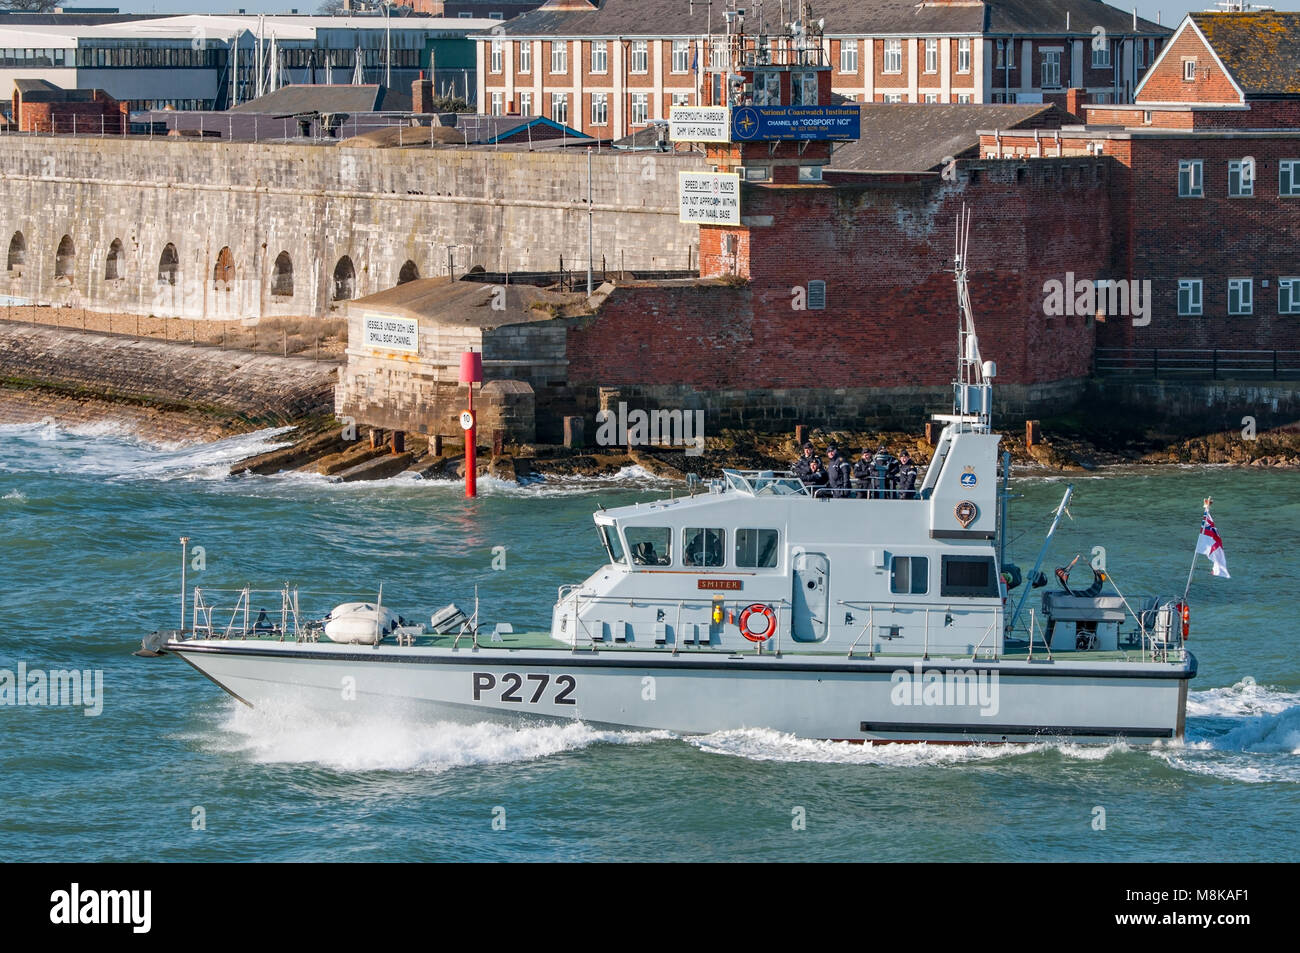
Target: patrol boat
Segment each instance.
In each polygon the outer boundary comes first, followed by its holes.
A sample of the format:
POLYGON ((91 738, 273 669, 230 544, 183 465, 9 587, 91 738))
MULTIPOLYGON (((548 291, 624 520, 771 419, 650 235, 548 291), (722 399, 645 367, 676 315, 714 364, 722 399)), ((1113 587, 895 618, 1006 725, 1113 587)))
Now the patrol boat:
POLYGON ((347 603, 347 633, 301 620, 298 592, 280 590, 281 611, 249 624, 250 590, 240 590, 228 615, 217 610, 212 593, 196 588, 190 626, 146 639, 145 649, 174 653, 247 705, 287 699, 344 712, 366 707, 458 720, 579 720, 593 724, 698 733, 759 727, 806 738, 867 742, 1152 742, 1183 737, 1188 682, 1196 673, 1196 659, 1186 650, 1187 609, 1175 599, 1126 599, 1100 571, 1087 587, 1072 587, 1068 567, 1057 570, 1058 584, 1025 612, 1032 592, 1047 585, 1042 560, 1071 493, 1067 489, 1034 568, 1023 581, 1004 553, 1009 462, 990 423, 995 365, 981 361, 967 290, 964 241, 956 256, 959 356, 953 413, 935 416, 944 426, 919 489, 907 494, 883 488, 816 497, 790 473, 726 470, 705 492, 597 512, 593 517, 607 561, 583 582, 559 588, 548 631, 516 632, 508 622, 489 627, 451 606, 432 617, 431 627, 405 625, 379 603, 347 603))

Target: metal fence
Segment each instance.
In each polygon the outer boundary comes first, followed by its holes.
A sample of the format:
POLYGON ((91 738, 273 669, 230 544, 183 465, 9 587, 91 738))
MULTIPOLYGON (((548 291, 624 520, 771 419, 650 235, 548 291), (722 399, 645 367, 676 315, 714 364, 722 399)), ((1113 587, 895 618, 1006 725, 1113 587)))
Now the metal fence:
POLYGON ((1095 372, 1098 376, 1161 379, 1229 380, 1300 380, 1300 350, 1165 348, 1096 348, 1095 372))

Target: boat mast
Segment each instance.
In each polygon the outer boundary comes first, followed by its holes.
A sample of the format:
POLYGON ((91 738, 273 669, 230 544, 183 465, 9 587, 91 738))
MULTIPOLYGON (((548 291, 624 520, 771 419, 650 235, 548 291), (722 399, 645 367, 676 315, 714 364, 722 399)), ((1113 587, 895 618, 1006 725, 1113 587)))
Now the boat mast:
POLYGON ((959 429, 988 434, 991 428, 992 379, 997 371, 993 362, 982 362, 969 293, 967 264, 969 251, 969 236, 972 213, 964 205, 956 223, 954 270, 958 301, 958 371, 954 386, 954 421, 959 429))

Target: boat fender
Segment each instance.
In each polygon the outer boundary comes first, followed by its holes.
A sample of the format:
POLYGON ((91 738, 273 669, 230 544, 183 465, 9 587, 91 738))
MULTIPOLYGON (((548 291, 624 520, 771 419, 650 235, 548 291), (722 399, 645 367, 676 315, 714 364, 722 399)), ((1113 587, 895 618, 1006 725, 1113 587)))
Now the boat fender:
POLYGON ((756 604, 748 605, 741 613, 739 619, 739 627, 742 635, 748 640, 756 643, 765 641, 773 636, 776 630, 776 617, 772 608, 764 604, 756 604), (766 623, 761 629, 757 627, 758 620, 753 617, 762 616, 766 623), (751 618, 755 621, 756 626, 750 626, 751 618))

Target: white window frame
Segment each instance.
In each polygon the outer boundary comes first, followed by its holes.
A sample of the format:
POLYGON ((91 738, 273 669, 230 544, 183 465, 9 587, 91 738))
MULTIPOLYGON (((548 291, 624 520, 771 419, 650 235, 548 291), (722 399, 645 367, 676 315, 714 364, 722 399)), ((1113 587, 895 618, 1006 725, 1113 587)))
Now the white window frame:
POLYGON ((1041 57, 1040 62, 1040 89, 1056 89, 1061 88, 1062 48, 1040 48, 1041 57), (1056 82, 1048 83, 1049 74, 1053 75, 1056 82))
POLYGON ((1183 66, 1183 73, 1182 78, 1184 82, 1195 82, 1196 78, 1196 72, 1197 62, 1195 58, 1183 58, 1182 62, 1183 66))
POLYGON ((928 38, 925 42, 925 63, 924 72, 928 74, 936 73, 938 70, 938 40, 933 38, 928 38))
POLYGON ((533 93, 530 91, 520 91, 520 102, 519 111, 521 116, 533 116, 533 93))
POLYGON ((728 43, 727 39, 723 38, 714 38, 709 49, 709 66, 712 68, 721 68, 728 65, 729 56, 728 43))
POLYGON ((904 97, 902 93, 885 93, 883 101, 886 103, 896 104, 904 102, 904 97))
POLYGON ((970 38, 958 38, 957 72, 964 74, 971 72, 971 42, 970 38))
POLYGON ((687 74, 690 69, 690 40, 672 40, 671 70, 672 74, 687 74))
POLYGON ((1246 166, 1245 160, 1231 160, 1228 164, 1228 197, 1233 198, 1254 197, 1254 178, 1245 178, 1241 175, 1246 166))
POLYGON ((591 126, 608 126, 608 116, 609 94, 604 92, 592 92, 591 97, 591 126))
POLYGON ((634 126, 642 126, 647 124, 649 120, 649 92, 635 92, 631 94, 630 107, 630 123, 634 126))
POLYGON ((1135 66, 1140 69, 1145 68, 1144 56, 1146 41, 1142 39, 1138 39, 1135 44, 1135 66))
POLYGON ((494 74, 499 74, 503 72, 504 54, 504 45, 502 40, 498 39, 491 40, 490 57, 490 72, 494 74))
POLYGON ((687 91, 676 91, 671 93, 671 106, 689 106, 691 93, 687 91))
POLYGON ((1005 42, 1002 38, 996 41, 996 62, 995 69, 1006 69, 1005 42))
POLYGON ((972 95, 968 93, 963 93, 957 95, 957 104, 972 104, 972 95))
POLYGON ((902 74, 902 42, 901 38, 884 39, 882 66, 882 74, 902 74))
POLYGON ((858 45, 858 39, 841 39, 840 44, 840 74, 857 74, 859 70, 858 45))
POLYGON ((939 95, 936 93, 926 93, 924 96, 924 103, 937 104, 939 100, 939 95))
POLYGON ((1178 198, 1204 198, 1204 176, 1203 171, 1204 161, 1200 159, 1179 160, 1178 175, 1178 198), (1188 174, 1186 188, 1184 186, 1184 173, 1188 174))
POLYGON ((520 42, 519 51, 519 73, 531 73, 531 59, 532 41, 525 40, 520 42))
POLYGON ((629 72, 633 74, 648 74, 648 40, 632 40, 630 45, 629 56, 630 61, 629 72))
POLYGON ((1279 161, 1279 197, 1300 197, 1300 159, 1284 159, 1279 161))
POLYGON ((776 106, 781 105, 780 73, 774 70, 755 70, 754 75, 754 104, 760 106, 776 106))
POLYGON ((591 74, 604 74, 608 73, 608 41, 604 40, 592 40, 591 45, 591 74))
POLYGON ((1109 39, 1099 47, 1095 46, 1091 48, 1091 65, 1093 69, 1108 68, 1111 66, 1111 51, 1109 39))
POLYGON ((1229 278, 1228 283, 1228 315, 1233 316, 1248 316, 1253 314, 1253 278, 1229 278), (1233 304, 1234 294, 1237 299, 1237 305, 1234 310, 1233 304))
POLYGON ((791 105, 817 105, 818 91, 818 73, 809 71, 796 71, 791 73, 791 105), (805 101, 811 87, 812 102, 805 101))
POLYGON ((568 41, 551 41, 551 55, 550 74, 568 74, 568 41))
POLYGON ((490 114, 494 116, 500 116, 504 114, 504 91, 492 91, 491 98, 490 114))
POLYGON ((569 94, 564 92, 552 92, 551 97, 551 119, 556 122, 565 125, 569 124, 568 114, 569 94))
POLYGON ((1279 277, 1278 282, 1278 314, 1283 315, 1300 315, 1300 277, 1279 277))
POLYGON ((1203 279, 1188 279, 1178 279, 1177 312, 1179 316, 1201 316, 1203 312, 1203 279))

